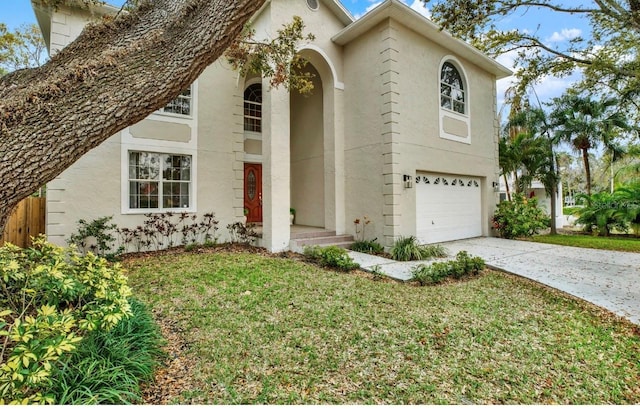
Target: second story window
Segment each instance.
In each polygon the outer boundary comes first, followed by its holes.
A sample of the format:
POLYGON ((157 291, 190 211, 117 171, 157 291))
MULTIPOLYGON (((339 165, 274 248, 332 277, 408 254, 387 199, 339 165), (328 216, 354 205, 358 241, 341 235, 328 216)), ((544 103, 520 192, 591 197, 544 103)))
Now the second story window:
POLYGON ((244 130, 250 132, 262 133, 261 132, 262 102, 262 87, 260 83, 249 85, 245 90, 244 95, 244 130))
POLYGON ((445 62, 442 66, 440 79, 441 97, 441 107, 462 114, 466 114, 466 103, 464 81, 458 69, 451 62, 445 62))
POLYGON ((160 110, 161 112, 174 114, 187 116, 191 116, 192 106, 192 92, 191 86, 184 90, 173 100, 168 103, 165 107, 160 110))

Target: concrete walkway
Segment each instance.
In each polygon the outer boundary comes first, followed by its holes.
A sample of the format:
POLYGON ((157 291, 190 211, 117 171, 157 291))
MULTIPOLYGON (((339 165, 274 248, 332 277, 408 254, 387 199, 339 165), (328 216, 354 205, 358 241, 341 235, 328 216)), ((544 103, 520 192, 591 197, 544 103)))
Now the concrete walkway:
MULTIPOLYGON (((612 251, 579 248, 495 238, 476 238, 444 243, 452 259, 458 251, 465 250, 474 256, 481 256, 490 267, 525 277, 555 288, 607 309, 640 325, 640 254, 612 251)), ((404 281, 411 279, 411 269, 417 264, 429 264, 435 260, 424 262, 397 262, 388 259, 350 251, 350 256, 365 269, 370 270, 377 266, 386 275, 404 281)))

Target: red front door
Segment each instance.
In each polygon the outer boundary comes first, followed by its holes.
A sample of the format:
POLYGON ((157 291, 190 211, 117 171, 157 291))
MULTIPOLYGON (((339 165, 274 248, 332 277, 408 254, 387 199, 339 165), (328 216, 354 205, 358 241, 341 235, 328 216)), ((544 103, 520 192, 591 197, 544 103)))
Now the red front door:
POLYGON ((263 221, 262 206, 262 164, 256 164, 244 163, 244 208, 248 210, 247 218, 247 222, 255 223, 259 223, 263 221))

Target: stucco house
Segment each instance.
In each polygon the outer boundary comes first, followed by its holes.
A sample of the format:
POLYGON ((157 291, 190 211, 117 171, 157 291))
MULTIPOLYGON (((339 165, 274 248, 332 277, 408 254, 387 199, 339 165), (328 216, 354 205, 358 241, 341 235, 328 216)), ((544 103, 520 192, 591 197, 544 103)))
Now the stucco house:
MULTIPOLYGON (((336 234, 353 234, 353 220, 368 216, 367 236, 389 246, 400 236, 416 235, 425 244, 491 234, 490 220, 498 200, 498 125, 496 105, 496 80, 510 75, 510 71, 464 42, 459 41, 398 0, 387 0, 359 19, 354 19, 337 0, 270 0, 251 20, 258 39, 271 36, 295 15, 300 16, 316 39, 300 46, 299 53, 309 61, 308 69, 315 74, 312 96, 269 88, 268 81, 258 76, 241 77, 221 59, 207 68, 195 83, 165 108, 115 135, 90 152, 48 185, 47 235, 51 241, 61 244, 77 229, 77 220, 111 216, 120 227, 141 225, 144 213, 172 210, 200 214, 213 211, 223 225, 242 220, 244 209, 249 209, 248 221, 262 224, 262 245, 274 253, 290 247, 289 208, 296 208, 296 224, 321 228, 336 234)), ((78 35, 92 14, 79 8, 34 9, 51 54, 61 49, 78 35)), ((98 12, 115 12, 115 8, 101 6, 98 12)))

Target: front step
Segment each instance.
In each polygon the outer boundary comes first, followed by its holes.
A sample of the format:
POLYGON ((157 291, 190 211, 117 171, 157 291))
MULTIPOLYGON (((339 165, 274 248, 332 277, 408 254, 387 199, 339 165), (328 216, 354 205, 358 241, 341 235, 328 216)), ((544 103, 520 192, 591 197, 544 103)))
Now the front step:
POLYGON ((295 252, 302 253, 305 246, 318 246, 322 247, 335 246, 346 248, 348 248, 354 243, 354 239, 352 235, 336 235, 335 232, 328 232, 323 232, 301 233, 292 236, 292 239, 290 243, 290 249, 295 252))

